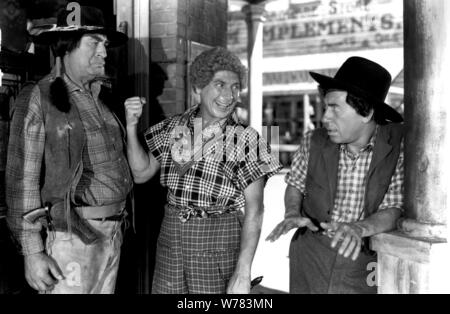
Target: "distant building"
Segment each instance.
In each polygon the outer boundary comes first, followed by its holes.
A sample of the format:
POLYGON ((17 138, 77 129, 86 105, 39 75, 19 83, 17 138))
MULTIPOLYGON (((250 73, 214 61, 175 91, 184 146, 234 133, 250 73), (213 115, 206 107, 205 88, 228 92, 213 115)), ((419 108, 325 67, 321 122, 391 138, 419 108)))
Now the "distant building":
MULTIPOLYGON (((263 33, 263 65, 263 124, 268 125, 279 125, 282 157, 283 164, 288 165, 303 133, 320 125, 323 109, 314 81, 310 77, 308 72, 313 71, 332 76, 343 62, 350 56, 355 55, 368 58, 383 65, 396 80, 388 96, 387 103, 402 112, 403 96, 403 82, 401 73, 403 68, 403 0, 320 0, 298 3, 294 0, 285 1, 286 6, 281 10, 267 10, 263 33)), ((247 63, 247 30, 243 12, 230 10, 228 28, 228 48, 239 55, 243 62, 247 63)), ((277 3, 282 4, 283 0, 270 2, 270 8, 275 8, 277 3)))

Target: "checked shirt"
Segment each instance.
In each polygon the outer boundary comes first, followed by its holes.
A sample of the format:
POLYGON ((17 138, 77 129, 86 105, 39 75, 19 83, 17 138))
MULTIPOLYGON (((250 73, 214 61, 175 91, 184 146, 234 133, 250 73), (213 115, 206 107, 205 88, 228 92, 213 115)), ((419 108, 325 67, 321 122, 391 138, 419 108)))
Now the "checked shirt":
MULTIPOLYGON (((372 137, 366 147, 362 148, 358 154, 354 155, 348 150, 346 145, 341 144, 339 150, 338 177, 334 207, 331 214, 332 221, 349 223, 365 218, 363 209, 364 205, 365 180, 369 169, 373 154, 373 148, 375 144, 376 131, 372 137)), ((300 147, 294 156, 290 171, 285 178, 286 183, 298 189, 304 194, 305 184, 308 166, 310 141, 311 143, 312 132, 308 132, 303 138, 300 147)), ((403 141, 396 168, 387 192, 378 210, 384 210, 390 208, 403 208, 403 183, 404 179, 403 166, 403 141)))
MULTIPOLYGON (((90 92, 84 91, 64 74, 64 80, 66 84, 71 103, 77 106, 86 136, 86 145, 82 155, 83 172, 74 195, 77 204, 92 206, 100 206, 122 202, 132 188, 132 179, 124 152, 121 129, 113 114, 98 98, 101 86, 98 82, 92 83, 90 92)), ((41 104, 41 92, 38 85, 34 86, 29 85, 30 97, 25 90, 16 100, 13 118, 11 124, 8 153, 6 197, 9 209, 9 221, 11 229, 21 242, 24 254, 31 254, 43 251, 43 244, 39 233, 41 228, 40 224, 27 224, 22 218, 23 213, 41 207, 40 183, 46 138, 45 119, 41 104)))
POLYGON ((193 158, 194 161, 189 169, 181 176, 177 170, 172 157, 173 131, 175 127, 179 126, 180 122, 187 113, 188 119, 187 127, 194 133, 194 120, 198 115, 198 107, 194 107, 184 114, 171 117, 148 129, 145 133, 145 139, 150 150, 161 165, 161 172, 160 181, 162 185, 168 187, 168 203, 173 206, 188 206, 203 207, 218 206, 243 208, 245 203, 243 192, 247 186, 263 176, 269 177, 276 173, 281 167, 279 161, 270 154, 270 150, 264 139, 253 129, 249 127, 244 129, 237 121, 231 118, 227 120, 225 126, 227 131, 222 133, 228 135, 213 139, 207 149, 204 148, 202 158, 193 158))
POLYGON ((222 127, 227 131, 216 133, 208 142, 204 139, 211 137, 203 130, 198 137, 195 131, 197 125, 195 119, 198 115, 198 106, 182 114, 165 120, 149 129, 145 134, 147 145, 161 166, 160 183, 168 188, 168 202, 158 241, 156 261, 152 289, 152 293, 225 293, 227 285, 235 269, 241 243, 240 238, 243 216, 241 209, 245 208, 244 189, 264 175, 267 179, 281 168, 279 161, 271 155, 267 144, 253 128, 243 128, 236 120, 229 118, 222 127), (181 209, 189 207, 202 207, 208 213, 214 212, 214 208, 235 208, 233 213, 216 215, 206 219, 180 219, 181 209), (200 138, 201 154, 197 156, 196 138, 200 138), (187 155, 179 143, 193 149, 187 155), (181 125, 182 129, 173 131, 181 125), (187 144, 192 137, 191 145, 187 144))

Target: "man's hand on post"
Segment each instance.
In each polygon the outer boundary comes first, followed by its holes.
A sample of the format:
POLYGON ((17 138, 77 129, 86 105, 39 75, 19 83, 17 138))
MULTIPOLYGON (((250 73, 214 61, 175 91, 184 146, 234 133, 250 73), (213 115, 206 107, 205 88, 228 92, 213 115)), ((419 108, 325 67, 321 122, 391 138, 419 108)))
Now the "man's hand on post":
POLYGON ((125 106, 125 112, 127 127, 138 125, 137 124, 142 114, 144 103, 145 105, 146 101, 144 97, 140 97, 137 96, 126 99, 124 104, 125 106))
POLYGON ((354 223, 346 223, 332 222, 330 223, 321 223, 321 227, 325 229, 325 231, 330 238, 332 238, 331 247, 333 248, 337 246, 340 240, 341 242, 338 253, 346 258, 352 255, 352 260, 356 260, 358 257, 361 250, 362 241, 364 229, 360 226, 354 223))
POLYGON ((276 226, 266 239, 266 241, 270 241, 273 242, 277 240, 280 236, 286 234, 291 230, 295 228, 307 227, 312 231, 318 231, 318 227, 315 226, 309 218, 303 217, 298 213, 293 213, 285 216, 284 220, 276 226))
POLYGON ((62 272, 54 259, 48 256, 44 252, 34 254, 25 256, 24 261, 25 265, 25 276, 28 283, 32 288, 41 292, 49 291, 53 289, 55 284, 57 284, 59 280, 65 280, 62 272))

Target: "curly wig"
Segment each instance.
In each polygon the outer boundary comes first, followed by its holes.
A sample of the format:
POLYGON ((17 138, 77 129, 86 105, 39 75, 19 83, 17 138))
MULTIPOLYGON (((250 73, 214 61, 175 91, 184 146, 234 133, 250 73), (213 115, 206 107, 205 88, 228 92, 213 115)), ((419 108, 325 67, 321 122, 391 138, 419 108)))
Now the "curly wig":
POLYGON ((238 57, 223 47, 216 47, 205 51, 195 58, 191 66, 190 73, 190 79, 192 86, 201 89, 210 83, 216 72, 221 71, 230 71, 235 73, 239 76, 241 90, 245 88, 247 81, 247 71, 238 57))

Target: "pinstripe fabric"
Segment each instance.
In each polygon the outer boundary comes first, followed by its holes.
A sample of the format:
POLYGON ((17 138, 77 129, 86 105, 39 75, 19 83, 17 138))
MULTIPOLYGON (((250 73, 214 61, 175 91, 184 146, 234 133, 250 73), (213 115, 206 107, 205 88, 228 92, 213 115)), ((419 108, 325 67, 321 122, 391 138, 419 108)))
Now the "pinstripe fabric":
POLYGON ((225 293, 228 282, 233 273, 236 264, 240 246, 241 220, 243 216, 242 212, 238 212, 214 216, 207 219, 193 218, 184 223, 180 221, 177 211, 171 205, 166 205, 165 215, 158 240, 156 261, 152 292, 156 294, 165 293, 175 294, 188 293, 225 293))
MULTIPOLYGON (((364 204, 365 180, 369 169, 373 154, 373 149, 375 142, 377 132, 375 132, 367 146, 360 150, 358 154, 354 155, 347 149, 346 145, 340 145, 337 186, 333 210, 331 214, 331 220, 338 222, 353 222, 364 218, 364 214, 363 210, 364 204)), ((305 135, 300 147, 294 156, 290 171, 285 178, 286 183, 298 189, 303 193, 305 188, 305 184, 308 165, 309 153, 309 148, 311 140, 312 132, 310 132, 305 135)), ((389 208, 403 208, 403 182, 404 178, 403 169, 403 142, 402 142, 401 151, 391 183, 387 192, 378 210, 383 210, 389 208)))

